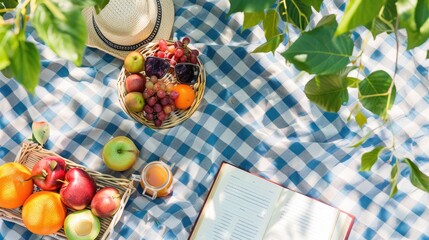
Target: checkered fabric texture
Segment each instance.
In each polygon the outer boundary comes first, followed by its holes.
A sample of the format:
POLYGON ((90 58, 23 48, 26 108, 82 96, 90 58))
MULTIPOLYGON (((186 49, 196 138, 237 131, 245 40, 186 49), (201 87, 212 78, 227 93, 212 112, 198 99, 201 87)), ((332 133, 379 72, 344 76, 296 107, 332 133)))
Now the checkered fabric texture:
MULTIPOLYGON (((14 161, 22 143, 31 135, 32 121, 46 121, 50 123, 51 135, 46 148, 89 168, 119 177, 129 178, 133 174, 139 174, 146 162, 162 159, 174 164, 174 191, 170 197, 153 200, 141 196, 141 187, 131 196, 120 221, 115 228, 111 239, 187 239, 222 161, 226 161, 350 213, 356 217, 349 239, 429 239, 429 194, 414 188, 408 180, 409 172, 405 167, 400 173, 398 194, 389 200, 391 164, 387 155, 382 155, 370 172, 360 172, 360 156, 377 144, 391 144, 393 134, 387 125, 382 127, 360 148, 355 149, 348 147, 382 122, 368 112, 369 124, 361 131, 355 122, 346 120, 357 96, 352 95, 349 105, 343 107, 338 114, 324 112, 308 100, 303 92, 304 84, 309 78, 284 61, 279 52, 285 51, 283 46, 274 54, 251 54, 252 50, 264 42, 263 29, 259 26, 242 31, 243 14, 228 16, 229 0, 175 0, 174 40, 189 36, 193 45, 203 54, 199 57, 206 69, 207 81, 204 97, 198 109, 190 118, 179 125, 167 130, 154 130, 137 123, 121 109, 115 83, 122 65, 121 61, 97 49, 87 48, 82 66, 78 67, 72 63, 59 58, 37 38, 35 31, 30 28, 27 34, 29 40, 36 43, 42 57, 42 67, 39 85, 33 95, 27 93, 22 86, 0 74, 0 163, 14 161), (141 151, 137 162, 132 169, 121 173, 111 171, 104 166, 101 157, 102 146, 111 138, 120 135, 129 136, 141 151)), ((391 114, 397 156, 413 158, 423 172, 429 173, 429 89, 428 72, 429 60, 425 60, 428 43, 417 49, 406 51, 405 32, 399 32, 400 42, 398 69, 396 77, 397 95, 391 114)), ((395 38, 391 35, 382 35, 374 39, 362 28, 352 36, 357 46, 368 39, 362 59, 366 74, 381 69, 393 75, 395 64, 395 38)), ((0 220, 0 239, 41 239, 19 225, 0 220)), ((336 13, 340 15, 346 6, 343 1, 324 1, 321 14, 336 13)), ((297 35, 291 30, 289 38, 295 40, 297 35)), ((317 15, 312 22, 312 26, 322 15, 317 15)))

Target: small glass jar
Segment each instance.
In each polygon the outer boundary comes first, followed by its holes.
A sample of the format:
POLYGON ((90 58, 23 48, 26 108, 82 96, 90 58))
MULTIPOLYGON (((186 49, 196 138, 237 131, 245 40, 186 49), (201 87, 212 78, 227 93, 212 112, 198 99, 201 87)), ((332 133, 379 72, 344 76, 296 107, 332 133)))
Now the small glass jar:
POLYGON ((166 196, 170 194, 172 190, 172 186, 173 176, 170 168, 167 164, 162 161, 154 161, 149 163, 143 168, 140 179, 140 183, 143 189, 143 194, 153 199, 166 196))

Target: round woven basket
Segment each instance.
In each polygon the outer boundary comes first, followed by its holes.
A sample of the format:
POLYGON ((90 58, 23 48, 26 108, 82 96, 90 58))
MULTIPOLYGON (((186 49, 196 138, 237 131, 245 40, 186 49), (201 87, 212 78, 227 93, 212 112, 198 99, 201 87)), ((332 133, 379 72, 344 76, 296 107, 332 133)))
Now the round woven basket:
MULTIPOLYGON (((118 92, 118 96, 120 104, 123 109, 127 114, 140 123, 155 129, 163 129, 170 128, 179 124, 190 117, 194 113, 198 107, 203 97, 206 81, 205 71, 203 66, 199 60, 197 64, 200 68, 200 71, 198 79, 196 83, 192 86, 195 92, 196 97, 189 109, 183 110, 177 110, 173 111, 169 117, 164 121, 160 127, 155 126, 154 121, 149 120, 144 117, 144 112, 135 112, 129 111, 125 104, 125 96, 127 93, 125 87, 125 79, 130 74, 123 66, 118 78, 117 84, 118 92)), ((158 50, 158 42, 152 42, 142 46, 136 50, 142 54, 145 58, 154 55, 158 50)), ((171 71, 163 78, 166 83, 170 82, 174 84, 177 82, 173 72, 171 71)), ((171 41, 167 41, 168 45, 172 45, 175 43, 171 41)))

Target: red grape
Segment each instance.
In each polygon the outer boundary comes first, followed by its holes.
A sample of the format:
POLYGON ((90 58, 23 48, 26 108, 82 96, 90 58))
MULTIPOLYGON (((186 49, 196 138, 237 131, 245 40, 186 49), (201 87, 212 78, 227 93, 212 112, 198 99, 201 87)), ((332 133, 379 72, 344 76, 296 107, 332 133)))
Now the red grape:
POLYGON ((145 88, 145 93, 150 97, 154 95, 154 92, 153 88, 147 88, 146 90, 145 88))
POLYGON ((169 103, 169 98, 167 97, 165 97, 161 99, 160 102, 162 106, 168 105, 169 103))
POLYGON ((190 43, 190 39, 188 37, 184 37, 182 40, 182 42, 185 46, 189 44, 190 43))
POLYGON ((195 49, 192 49, 191 51, 193 55, 198 56, 199 55, 199 51, 195 49))
POLYGON ((167 58, 169 59, 171 59, 176 55, 172 53, 168 53, 167 58))
POLYGON ((187 56, 186 55, 182 55, 180 58, 180 62, 187 62, 187 56))
POLYGON ((155 112, 154 111, 154 109, 150 106, 149 105, 145 105, 144 107, 144 111, 148 114, 155 112))
POLYGON ((163 51, 157 51, 156 54, 157 57, 160 58, 165 58, 165 52, 163 51))
POLYGON ((158 43, 159 47, 159 50, 162 51, 166 51, 167 49, 167 44, 166 40, 162 39, 160 39, 158 43))
POLYGON ((154 122, 156 127, 160 127, 162 125, 162 121, 158 119, 154 119, 156 120, 154 122))
POLYGON ((170 96, 171 99, 173 100, 177 99, 177 98, 179 95, 180 94, 176 91, 171 91, 170 96))
POLYGON ((155 84, 156 82, 157 84, 158 78, 154 75, 150 77, 150 81, 155 84))
POLYGON ((146 119, 151 120, 151 121, 155 119, 155 117, 153 113, 149 113, 145 115, 146 119))
POLYGON ((175 41, 174 45, 176 48, 183 47, 183 43, 180 41, 175 41))
POLYGON ((161 112, 162 111, 162 107, 160 103, 156 103, 154 106, 155 113, 156 112, 161 112))
POLYGON ((165 90, 160 89, 160 90, 157 91, 157 96, 160 100, 161 99, 165 98, 166 94, 165 90))
POLYGON ((147 102, 148 105, 152 107, 156 104, 157 100, 158 99, 154 96, 153 96, 149 98, 147 102))
POLYGON ((162 111, 161 111, 157 113, 157 118, 162 121, 164 121, 166 118, 166 114, 162 111))
POLYGON ((182 57, 184 55, 184 51, 183 48, 177 48, 175 52, 175 56, 178 58, 182 57))
POLYGON ((193 54, 191 52, 190 57, 189 61, 190 59, 190 63, 197 64, 197 57, 193 54))

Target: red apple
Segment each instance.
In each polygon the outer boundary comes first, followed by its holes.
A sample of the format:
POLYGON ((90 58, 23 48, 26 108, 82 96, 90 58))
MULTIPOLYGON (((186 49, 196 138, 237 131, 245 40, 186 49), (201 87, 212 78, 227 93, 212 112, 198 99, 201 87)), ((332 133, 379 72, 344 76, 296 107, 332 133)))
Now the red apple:
POLYGON ((54 156, 49 156, 43 158, 36 163, 32 169, 32 177, 34 182, 37 186, 43 190, 52 191, 59 189, 62 185, 63 180, 65 179, 66 165, 65 161, 62 158, 54 156))
POLYGON ((134 92, 143 92, 145 88, 146 82, 146 77, 139 73, 135 73, 128 76, 125 81, 125 86, 127 93, 134 92))
POLYGON ((96 192, 96 193, 91 202, 91 210, 93 214, 99 217, 109 217, 114 215, 119 208, 120 206, 121 201, 121 197, 120 192, 116 188, 110 187, 105 187, 96 192))
POLYGON ((85 208, 91 201, 96 191, 96 184, 94 180, 88 173, 83 170, 79 168, 70 168, 66 173, 65 177, 65 181, 60 190, 60 196, 63 203, 69 207, 75 210, 81 210, 85 208))

